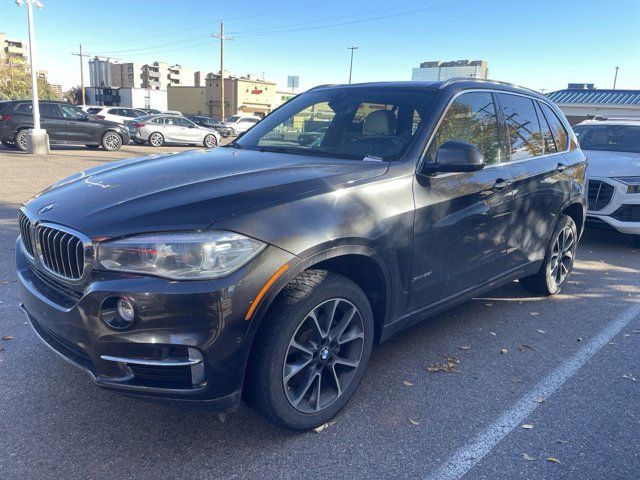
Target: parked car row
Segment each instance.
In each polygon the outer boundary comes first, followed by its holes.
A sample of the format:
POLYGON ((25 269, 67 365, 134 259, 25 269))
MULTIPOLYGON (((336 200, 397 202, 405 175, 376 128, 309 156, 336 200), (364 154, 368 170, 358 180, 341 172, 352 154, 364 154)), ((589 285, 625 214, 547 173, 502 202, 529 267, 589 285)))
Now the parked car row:
MULTIPOLYGON (((169 143, 199 145, 209 148, 216 147, 220 143, 221 134, 213 128, 200 126, 178 114, 149 114, 139 109, 116 107, 88 107, 82 108, 62 102, 40 101, 41 126, 48 132, 50 144, 85 145, 90 148, 103 148, 110 151, 116 150, 132 141, 139 144, 148 144, 156 147, 169 143)), ((27 132, 33 125, 32 101, 28 100, 0 101, 0 141, 5 147, 27 150, 27 132)))

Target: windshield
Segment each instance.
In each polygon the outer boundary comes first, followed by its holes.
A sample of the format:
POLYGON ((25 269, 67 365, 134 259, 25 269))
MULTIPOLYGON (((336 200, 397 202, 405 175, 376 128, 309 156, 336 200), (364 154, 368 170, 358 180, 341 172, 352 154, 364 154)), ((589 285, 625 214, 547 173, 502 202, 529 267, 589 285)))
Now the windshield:
POLYGON ((299 96, 268 116, 245 134, 235 145, 241 148, 285 153, 314 155, 353 159, 366 159, 392 161, 400 157, 429 113, 435 97, 433 92, 415 89, 363 87, 359 88, 350 87, 315 90, 299 96))
POLYGON ((575 133, 583 150, 598 150, 623 152, 640 153, 640 126, 618 125, 580 125, 573 128, 575 133))

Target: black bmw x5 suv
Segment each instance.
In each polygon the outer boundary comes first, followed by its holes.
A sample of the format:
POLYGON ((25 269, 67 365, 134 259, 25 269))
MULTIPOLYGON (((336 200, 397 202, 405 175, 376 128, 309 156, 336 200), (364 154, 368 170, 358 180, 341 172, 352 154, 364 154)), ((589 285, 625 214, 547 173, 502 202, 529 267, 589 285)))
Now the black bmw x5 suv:
POLYGON ((226 148, 150 158, 129 159, 102 165, 59 181, 27 202, 20 211, 16 258, 23 307, 35 331, 52 349, 90 374, 98 386, 147 399, 206 404, 220 411, 232 411, 243 399, 274 423, 302 430, 325 423, 343 407, 360 383, 373 346, 402 329, 455 304, 516 279, 525 287, 546 296, 559 292, 570 274, 585 218, 585 159, 563 114, 545 97, 525 88, 490 81, 452 80, 434 83, 382 83, 318 87, 291 100, 226 148), (327 127, 315 142, 302 146, 296 139, 302 130, 318 132, 318 122, 327 127))
MULTIPOLYGON (((42 128, 47 131, 51 144, 82 145, 92 148, 102 147, 107 150, 114 151, 129 143, 130 139, 129 132, 123 125, 113 122, 93 118, 78 107, 64 102, 44 101, 38 101, 42 128)), ((27 131, 33 127, 33 103, 29 100, 0 101, 0 142, 7 147, 14 148, 24 151, 27 147, 27 131)))

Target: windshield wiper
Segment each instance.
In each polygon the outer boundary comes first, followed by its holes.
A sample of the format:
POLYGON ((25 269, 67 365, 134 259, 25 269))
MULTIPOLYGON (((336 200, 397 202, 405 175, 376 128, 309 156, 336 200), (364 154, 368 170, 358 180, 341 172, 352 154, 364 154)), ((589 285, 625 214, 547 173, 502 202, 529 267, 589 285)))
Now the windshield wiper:
POLYGON ((335 153, 322 150, 313 149, 291 148, 279 146, 281 147, 261 147, 257 150, 261 152, 270 152, 296 155, 315 156, 319 156, 333 158, 349 159, 358 160, 362 160, 363 157, 359 155, 355 155, 335 153))

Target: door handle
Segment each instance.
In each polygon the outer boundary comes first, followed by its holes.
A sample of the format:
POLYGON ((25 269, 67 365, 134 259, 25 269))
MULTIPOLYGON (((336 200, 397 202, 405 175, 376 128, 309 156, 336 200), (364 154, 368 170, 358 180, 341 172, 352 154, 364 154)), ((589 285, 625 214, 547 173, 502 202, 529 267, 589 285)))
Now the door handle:
POLYGON ((499 192, 503 191, 511 185, 511 182, 503 179, 497 179, 492 188, 493 191, 499 192))
POLYGON ((557 171, 561 173, 565 171, 567 167, 567 165, 560 163, 558 163, 556 169, 557 171))

